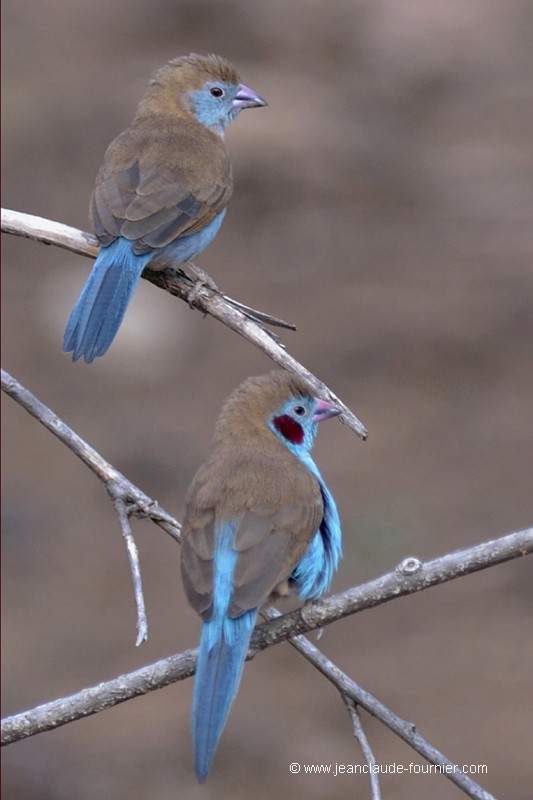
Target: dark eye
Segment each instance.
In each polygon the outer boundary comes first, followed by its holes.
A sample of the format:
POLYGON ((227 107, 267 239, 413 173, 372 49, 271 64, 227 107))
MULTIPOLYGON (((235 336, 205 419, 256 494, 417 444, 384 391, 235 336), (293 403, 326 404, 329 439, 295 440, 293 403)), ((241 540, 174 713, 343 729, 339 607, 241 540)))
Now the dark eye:
POLYGON ((222 88, 218 86, 215 86, 210 89, 210 93, 213 97, 218 98, 222 97, 224 94, 224 92, 222 88))
POLYGON ((304 406, 300 405, 296 405, 293 410, 295 414, 296 415, 301 417, 306 415, 307 411, 307 410, 304 406))

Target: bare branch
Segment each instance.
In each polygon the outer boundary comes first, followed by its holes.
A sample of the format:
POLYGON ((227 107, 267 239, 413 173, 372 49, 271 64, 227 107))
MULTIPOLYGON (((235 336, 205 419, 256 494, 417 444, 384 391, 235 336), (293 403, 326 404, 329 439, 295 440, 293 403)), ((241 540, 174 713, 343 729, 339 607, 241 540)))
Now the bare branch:
MULTIPOLYGON (((187 302, 192 302, 195 308, 214 317, 255 345, 277 364, 307 380, 316 391, 342 408, 339 419, 364 440, 367 436, 366 428, 350 409, 321 381, 286 352, 285 348, 267 331, 250 317, 255 311, 228 297, 217 290, 187 278, 181 270, 169 270, 158 272, 145 269, 142 277, 187 302)), ((76 253, 94 258, 98 251, 98 242, 94 236, 63 224, 8 209, 2 209, 2 231, 34 240, 56 245, 76 253)), ((255 312, 255 316, 264 318, 272 324, 288 324, 260 312, 255 312)))
MULTIPOLYGON (((332 662, 303 635, 290 640, 290 644, 294 647, 328 679, 343 695, 364 708, 432 764, 437 765, 439 773, 446 776, 469 796, 478 800, 495 800, 492 796, 486 792, 457 766, 422 737, 418 732, 414 724, 406 721, 399 717, 380 701, 360 686, 332 662)), ((265 610, 265 615, 270 619, 278 617, 279 613, 276 609, 270 608, 265 610)))
POLYGON ((271 643, 276 643, 282 639, 316 629, 344 617, 389 601, 507 561, 533 553, 533 528, 530 528, 445 555, 424 563, 413 557, 405 558, 395 570, 369 582, 341 593, 312 602, 257 629, 253 642, 261 649, 271 643))
MULTIPOLYGON (((533 528, 504 536, 499 539, 449 554, 419 566, 420 577, 406 579, 402 570, 405 562, 397 569, 375 580, 323 600, 308 604, 301 610, 271 620, 257 627, 252 637, 249 658, 254 657, 257 652, 304 632, 327 625, 339 618, 390 601, 401 595, 419 591, 532 552, 533 548, 533 528)), ((98 712, 129 699, 186 678, 193 674, 196 654, 196 650, 170 657, 137 671, 34 709, 5 719, 2 723, 1 744, 5 745, 98 712)), ((412 726, 407 723, 406 736, 412 733, 412 726)), ((359 697, 353 697, 359 704, 366 707, 359 697)), ((349 694, 350 685, 344 692, 349 694)))
POLYGON ((111 680, 86 689, 76 694, 41 705, 31 710, 7 718, 3 721, 2 734, 2 745, 6 745, 39 733, 44 732, 115 706, 125 701, 148 693, 193 675, 198 651, 195 649, 163 659, 155 663, 111 680))
POLYGON ((113 501, 120 498, 125 505, 128 515, 134 515, 140 518, 149 518, 177 541, 180 541, 180 524, 154 500, 131 482, 79 436, 51 410, 7 372, 1 369, 2 390, 11 397, 40 422, 76 455, 104 484, 113 501))
POLYGON ((179 543, 181 526, 175 519, 110 464, 95 450, 82 439, 53 412, 2 368, 2 389, 15 400, 67 446, 104 484, 119 518, 122 535, 126 546, 133 584, 137 616, 136 646, 147 640, 147 619, 143 593, 138 553, 129 521, 129 516, 148 517, 179 543))
MULTIPOLYGON (((406 558, 393 572, 337 595, 305 605, 302 609, 283 616, 273 608, 264 610, 269 622, 258 627, 254 633, 248 657, 252 658, 260 651, 287 639, 339 690, 350 714, 353 729, 369 767, 375 766, 375 759, 362 727, 358 709, 359 704, 406 742, 471 797, 477 800, 493 800, 491 796, 420 735, 413 724, 400 718, 343 672, 301 634, 322 627, 346 616, 391 600, 533 552, 533 527, 423 563, 414 557, 406 558)), ((137 611, 137 645, 147 638, 147 625, 138 554, 129 519, 132 515, 150 518, 176 540, 180 542, 180 524, 154 501, 121 474, 30 392, 2 370, 2 388, 77 455, 105 485, 118 516, 130 563, 137 611)), ((2 746, 98 712, 135 697, 188 677, 194 673, 197 651, 189 650, 110 681, 8 718, 2 722, 2 746)), ((366 429, 353 413, 317 378, 285 351, 283 345, 256 320, 287 327, 288 323, 244 306, 221 293, 214 287, 193 281, 180 270, 153 272, 147 269, 142 277, 218 319, 266 353, 273 361, 304 378, 321 394, 342 407, 341 419, 362 438, 366 438, 366 429)), ((2 211, 2 231, 56 245, 86 256, 96 257, 99 243, 90 234, 44 219, 10 211, 2 211)), ((373 800, 380 799, 378 776, 371 768, 369 772, 373 800)))
POLYGON ((137 614, 137 631, 136 646, 138 646, 147 640, 148 634, 146 611, 143 593, 138 550, 133 535, 129 519, 128 509, 123 499, 119 496, 113 500, 113 504, 119 518, 123 538, 126 546, 134 590, 135 601, 137 614))
POLYGON ((341 696, 348 710, 351 719, 354 736, 358 741, 369 768, 370 783, 372 800, 381 800, 381 793, 379 783, 379 773, 375 770, 376 762, 374 755, 363 728, 357 705, 352 697, 342 693, 341 696))
POLYGON ((63 224, 37 216, 8 209, 1 209, 1 230, 6 233, 57 246, 80 255, 96 258, 99 250, 99 243, 95 236, 63 224))

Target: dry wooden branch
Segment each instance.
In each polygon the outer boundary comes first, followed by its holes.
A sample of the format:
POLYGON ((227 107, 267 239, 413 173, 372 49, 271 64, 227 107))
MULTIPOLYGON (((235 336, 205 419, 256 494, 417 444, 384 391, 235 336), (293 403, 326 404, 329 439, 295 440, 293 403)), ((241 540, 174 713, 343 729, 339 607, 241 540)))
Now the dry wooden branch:
POLYGON ((118 496, 113 501, 113 505, 118 515, 123 538, 126 546, 134 590, 134 594, 137 613, 137 631, 136 646, 138 646, 148 639, 148 632, 146 611, 141 576, 138 550, 133 535, 129 519, 128 507, 122 497, 118 496))
MULTIPOLYGON (((437 768, 439 772, 463 790, 467 795, 475 800, 496 800, 436 748, 431 745, 417 730, 414 724, 402 719, 375 697, 365 690, 331 661, 305 637, 301 635, 291 639, 289 643, 296 649, 338 689, 345 701, 351 715, 354 732, 360 743, 368 763, 372 763, 373 756, 363 731, 357 724, 358 714, 354 718, 355 704, 362 707, 437 768)), ((264 612, 270 620, 282 617, 276 609, 270 608, 264 612)), ((371 785, 372 797, 379 797, 379 788, 374 781, 371 785)))
POLYGON ((270 635, 274 642, 319 628, 334 621, 401 596, 408 595, 500 563, 533 553, 533 527, 448 554, 424 563, 413 557, 405 558, 395 570, 369 582, 341 593, 306 604, 302 608, 271 621, 269 625, 257 629, 253 641, 261 649, 270 644, 270 635))
POLYGON ((122 499, 129 514, 142 518, 149 518, 177 541, 180 541, 180 524, 154 500, 147 495, 108 462, 93 448, 79 436, 50 409, 2 368, 1 373, 2 390, 11 397, 40 422, 64 444, 102 481, 112 500, 122 499))
MULTIPOLYGON (((317 393, 341 407, 343 412, 338 418, 364 440, 367 436, 366 428, 350 409, 322 382, 288 353, 279 341, 248 315, 243 308, 275 325, 281 321, 251 309, 202 283, 196 283, 187 278, 182 271, 153 272, 146 268, 142 277, 187 302, 193 301, 194 307, 214 317, 245 338, 260 349, 277 364, 307 380, 317 393)), ((78 254, 95 258, 98 252, 98 243, 94 236, 71 227, 39 217, 2 208, 1 227, 3 232, 58 246, 78 254)))
POLYGON ((353 698, 346 694, 342 693, 341 696, 345 704, 351 719, 353 734, 359 743, 369 769, 371 793, 372 800, 381 800, 381 793, 379 783, 379 773, 375 771, 376 764, 376 760, 365 733, 357 705, 353 698))
MULTIPOLYGON (((271 620, 257 627, 252 637, 249 658, 253 657, 260 651, 303 632, 327 625, 339 618, 393 600, 399 596, 422 590, 533 552, 533 528, 504 536, 498 539, 448 554, 421 565, 415 577, 405 578, 403 563, 395 570, 375 580, 323 600, 308 604, 303 609, 271 620)), ((194 671, 197 650, 188 650, 107 682, 5 719, 1 729, 1 744, 6 745, 98 712, 130 699, 191 676, 194 671)), ((362 706, 361 699, 355 698, 362 706)))
MULTIPOLYGON (((491 796, 420 735, 414 725, 400 718, 343 672, 301 634, 320 628, 341 618, 394 599, 533 552, 533 532, 531 528, 440 557, 424 564, 415 557, 406 558, 393 572, 337 595, 307 604, 301 609, 283 616, 274 609, 264 609, 264 615, 269 620, 254 631, 248 657, 252 658, 260 651, 286 639, 339 690, 349 712, 354 733, 360 744, 368 766, 375 766, 375 758, 364 733, 358 711, 360 705, 393 731, 471 797, 477 800, 494 800, 491 796)), ((146 639, 147 629, 138 555, 129 520, 130 516, 149 517, 176 540, 180 540, 180 524, 154 501, 122 475, 30 392, 2 370, 2 388, 74 452, 104 483, 118 516, 130 563, 137 609, 137 645, 146 639)), ((2 746, 101 711, 117 704, 191 676, 195 669, 197 650, 189 650, 110 681, 8 718, 2 722, 2 746)), ((366 429, 353 413, 320 381, 286 352, 282 344, 257 321, 289 327, 287 323, 247 307, 204 284, 196 283, 178 269, 161 273, 145 270, 143 277, 189 303, 194 295, 194 306, 218 319, 256 345, 279 365, 305 378, 319 393, 344 408, 341 419, 362 438, 366 438, 366 429)), ((56 245, 86 256, 96 257, 99 245, 91 235, 45 219, 2 210, 2 231, 56 245)), ((377 776, 370 771, 372 798, 379 800, 380 792, 377 776)))
POLYGON ((118 516, 123 538, 126 548, 132 577, 137 615, 137 629, 136 646, 147 640, 147 620, 142 586, 138 553, 129 521, 130 516, 149 518, 177 541, 180 541, 180 524, 158 504, 127 479, 79 436, 51 410, 3 369, 1 370, 2 389, 48 429, 76 455, 103 483, 111 499, 118 516))

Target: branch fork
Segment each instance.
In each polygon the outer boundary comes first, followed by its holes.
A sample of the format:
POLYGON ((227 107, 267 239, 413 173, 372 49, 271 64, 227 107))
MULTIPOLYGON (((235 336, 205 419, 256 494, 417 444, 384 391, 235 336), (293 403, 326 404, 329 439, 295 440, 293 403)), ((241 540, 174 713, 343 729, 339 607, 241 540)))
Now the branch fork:
MULTIPOLYGON (((495 799, 422 737, 413 723, 403 720, 344 673, 302 634, 325 626, 343 617, 397 598, 533 552, 533 527, 423 563, 417 557, 407 557, 391 572, 363 585, 333 596, 306 604, 300 609, 285 615, 270 607, 260 611, 267 621, 254 630, 248 657, 252 658, 265 648, 287 640, 336 687, 349 715, 353 733, 360 746, 369 769, 371 800, 380 800, 381 796, 375 758, 363 728, 359 707, 373 715, 432 764, 438 765, 445 776, 474 800, 491 800, 495 799)), ((138 552, 130 522, 131 517, 150 519, 179 543, 181 527, 174 517, 118 471, 27 389, 2 369, 2 389, 66 445, 104 484, 118 517, 130 564, 137 614, 137 646, 147 639, 147 623, 138 552)), ((117 704, 191 676, 195 670, 197 650, 188 650, 113 680, 5 719, 2 723, 2 746, 99 712, 117 704)), ((344 409, 340 419, 363 440, 367 434, 365 427, 331 390, 287 353, 279 338, 263 328, 262 323, 292 329, 291 324, 243 305, 202 281, 194 281, 179 269, 156 272, 145 270, 143 277, 218 319, 257 346, 278 364, 308 381, 316 391, 344 409)), ((98 252, 98 242, 89 234, 42 218, 2 209, 2 231, 54 245, 94 258, 98 252)))

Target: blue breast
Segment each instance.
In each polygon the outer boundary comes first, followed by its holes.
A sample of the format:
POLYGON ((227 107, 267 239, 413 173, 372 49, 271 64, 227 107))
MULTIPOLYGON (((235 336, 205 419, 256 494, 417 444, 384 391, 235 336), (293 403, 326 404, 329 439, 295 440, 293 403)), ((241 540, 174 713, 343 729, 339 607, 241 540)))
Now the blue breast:
POLYGON ((160 250, 155 250, 149 266, 157 269, 158 260, 164 260, 165 264, 175 266, 194 258, 200 253, 207 248, 218 232, 222 223, 227 210, 225 208, 205 227, 193 234, 179 237, 160 250))

